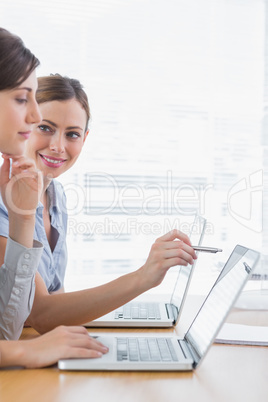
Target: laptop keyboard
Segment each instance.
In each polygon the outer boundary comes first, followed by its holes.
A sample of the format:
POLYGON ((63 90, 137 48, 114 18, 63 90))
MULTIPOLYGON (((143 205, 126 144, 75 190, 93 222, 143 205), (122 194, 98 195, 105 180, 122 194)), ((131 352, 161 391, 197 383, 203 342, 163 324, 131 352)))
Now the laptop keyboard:
POLYGON ((139 302, 135 303, 131 302, 133 303, 128 303, 125 305, 117 309, 115 313, 115 319, 143 319, 160 320, 161 318, 158 303, 145 303, 139 302))
POLYGON ((126 360, 131 361, 164 361, 162 362, 178 361, 178 358, 176 354, 170 338, 136 338, 117 338, 117 360, 120 361, 126 360))

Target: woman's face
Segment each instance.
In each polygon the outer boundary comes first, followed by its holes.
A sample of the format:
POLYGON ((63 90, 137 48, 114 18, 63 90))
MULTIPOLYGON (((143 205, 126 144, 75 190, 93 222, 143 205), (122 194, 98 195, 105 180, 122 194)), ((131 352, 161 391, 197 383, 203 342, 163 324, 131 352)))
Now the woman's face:
POLYGON ((68 170, 76 161, 81 151, 88 132, 85 133, 87 118, 85 111, 76 99, 72 99, 65 101, 54 101, 43 103, 39 105, 42 116, 42 121, 38 124, 34 126, 33 133, 28 141, 26 151, 27 155, 35 161, 37 168, 43 172, 44 177, 55 178, 68 170))
POLYGON ((7 90, 0 91, 0 152, 15 156, 21 156, 25 150, 26 141, 31 135, 34 124, 40 122, 41 117, 38 105, 36 99, 37 82, 35 70, 22 84, 15 88, 7 90))

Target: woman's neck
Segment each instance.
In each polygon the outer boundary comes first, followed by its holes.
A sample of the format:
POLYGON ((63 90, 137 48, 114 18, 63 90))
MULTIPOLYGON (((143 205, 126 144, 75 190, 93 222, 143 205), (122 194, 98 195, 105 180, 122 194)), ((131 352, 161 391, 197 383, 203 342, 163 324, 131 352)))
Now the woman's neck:
POLYGON ((46 191, 50 184, 53 178, 51 177, 44 176, 43 178, 43 182, 44 192, 46 191))
POLYGON ((52 178, 44 177, 43 180, 43 192, 41 197, 41 201, 45 209, 48 210, 47 194, 47 190, 52 180, 52 178))

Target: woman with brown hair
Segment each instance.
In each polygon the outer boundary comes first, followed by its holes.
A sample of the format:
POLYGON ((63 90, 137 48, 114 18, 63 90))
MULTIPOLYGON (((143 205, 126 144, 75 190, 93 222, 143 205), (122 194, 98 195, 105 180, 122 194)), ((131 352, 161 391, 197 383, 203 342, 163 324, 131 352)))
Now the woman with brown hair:
MULTIPOLYGON (((143 266, 104 285, 75 292, 64 293, 63 285, 67 259, 66 235, 67 231, 67 215, 65 195, 62 186, 55 179, 68 170, 75 163, 81 152, 88 134, 88 122, 90 118, 90 111, 86 94, 78 80, 56 74, 38 78, 37 100, 42 116, 42 121, 34 126, 33 133, 27 144, 26 155, 34 160, 38 169, 42 172, 44 189, 36 214, 35 237, 44 244, 45 251, 42 255, 36 276, 36 292, 32 311, 27 322, 42 334, 60 325, 79 325, 95 319, 117 308, 144 292, 160 284, 169 268, 176 265, 183 265, 192 264, 196 256, 189 239, 186 235, 178 230, 174 230, 158 238, 152 246, 148 257, 143 266)), ((2 203, 0 203, 0 262, 5 248, 7 234, 8 216, 2 203)))
POLYGON ((0 269, 0 339, 13 339, 12 341, 0 340, 0 368, 13 365, 33 368, 46 366, 55 363, 59 358, 76 357, 98 357, 107 352, 106 348, 94 339, 90 337, 85 329, 81 327, 59 327, 45 335, 29 341, 15 341, 19 338, 24 322, 29 314, 33 303, 35 287, 34 280, 36 271, 39 264, 43 249, 43 245, 39 242, 33 240, 35 223, 35 212, 43 186, 40 174, 36 169, 34 161, 23 156, 26 142, 32 134, 33 125, 40 122, 41 116, 36 100, 37 80, 35 70, 39 63, 38 59, 26 48, 20 38, 0 27, 0 150, 3 154, 4 161, 0 173, 0 184, 2 196, 7 208, 9 219, 9 224, 6 245, 3 255, 3 264, 0 269))

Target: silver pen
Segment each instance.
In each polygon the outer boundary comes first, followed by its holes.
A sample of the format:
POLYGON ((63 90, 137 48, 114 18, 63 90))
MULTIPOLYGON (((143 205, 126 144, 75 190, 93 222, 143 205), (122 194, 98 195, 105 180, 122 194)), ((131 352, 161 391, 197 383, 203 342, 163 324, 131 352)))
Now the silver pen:
POLYGON ((192 248, 196 251, 212 253, 222 252, 224 250, 217 248, 210 247, 196 246, 192 246, 192 248))

